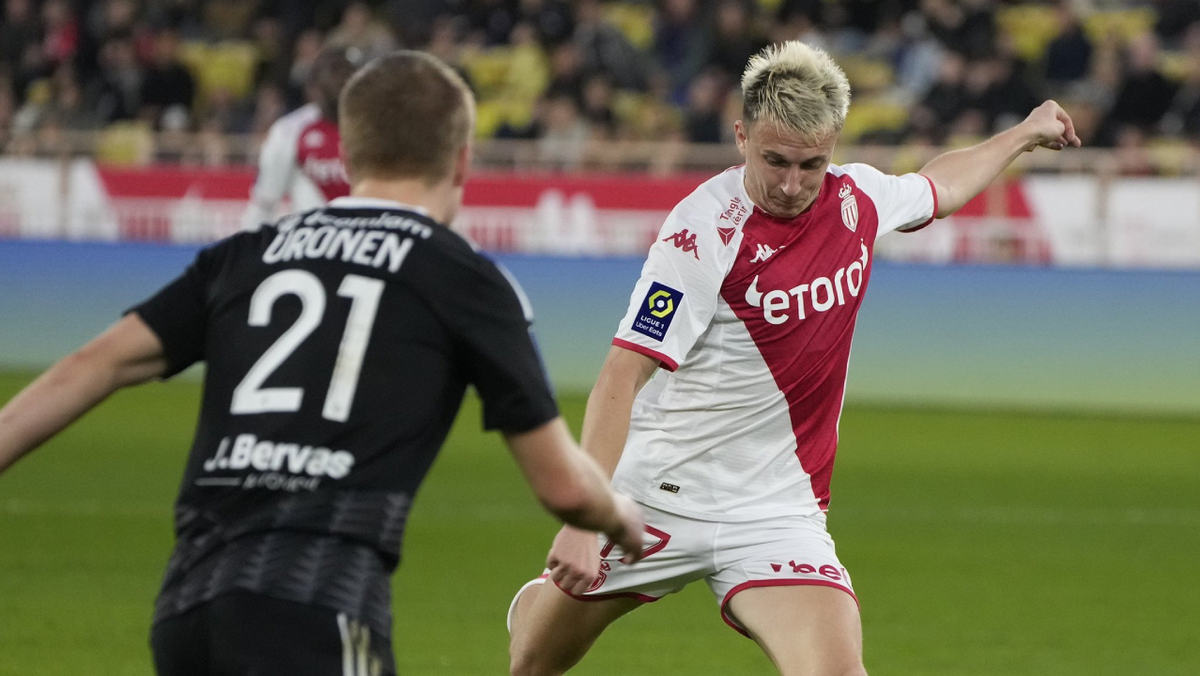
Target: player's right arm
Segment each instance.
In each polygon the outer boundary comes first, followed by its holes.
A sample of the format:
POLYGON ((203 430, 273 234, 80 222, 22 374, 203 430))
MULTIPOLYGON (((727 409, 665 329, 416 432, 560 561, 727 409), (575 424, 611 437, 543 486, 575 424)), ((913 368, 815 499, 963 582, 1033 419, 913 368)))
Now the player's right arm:
MULTIPOLYGON (((638 352, 615 346, 611 348, 588 400, 581 439, 582 445, 596 462, 606 481, 610 480, 623 452, 628 434, 633 405, 637 395, 659 367, 660 362, 638 352)), ((563 527, 554 540, 547 560, 552 579, 561 589, 577 595, 586 591, 596 577, 599 558, 599 544, 594 533, 569 526, 563 527)), ((631 551, 623 544, 619 543, 624 551, 631 551)))
POLYGON ((0 474, 22 457, 62 430, 118 389, 147 381, 162 375, 167 370, 167 361, 160 338, 135 314, 129 314, 83 347, 58 362, 23 390, 0 411, 0 474))
MULTIPOLYGON (((579 449, 561 416, 525 433, 504 435, 514 458, 541 504, 559 519, 589 536, 592 542, 597 541, 593 531, 603 532, 627 552, 629 563, 640 557, 643 527, 639 510, 634 502, 614 492, 609 485, 609 478, 595 461, 579 449)), ((553 571, 558 565, 548 561, 549 566, 553 571)))

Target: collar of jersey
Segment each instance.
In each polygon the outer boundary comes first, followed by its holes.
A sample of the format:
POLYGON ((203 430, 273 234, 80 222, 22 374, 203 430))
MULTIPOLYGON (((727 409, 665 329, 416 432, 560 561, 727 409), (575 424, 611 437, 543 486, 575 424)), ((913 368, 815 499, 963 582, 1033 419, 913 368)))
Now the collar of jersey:
POLYGON ((335 208, 356 209, 361 208, 384 209, 399 209, 417 213, 430 219, 428 211, 423 207, 406 204, 396 201, 378 198, 353 196, 338 197, 329 202, 329 206, 335 208))

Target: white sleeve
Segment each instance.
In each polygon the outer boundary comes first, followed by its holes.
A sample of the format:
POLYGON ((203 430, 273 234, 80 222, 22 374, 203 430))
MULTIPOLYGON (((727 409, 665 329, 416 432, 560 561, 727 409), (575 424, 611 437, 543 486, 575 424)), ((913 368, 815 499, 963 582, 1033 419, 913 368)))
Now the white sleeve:
POLYGON ((868 195, 875 204, 879 220, 877 236, 894 230, 905 231, 914 231, 931 223, 937 211, 937 194, 931 181, 923 175, 914 173, 898 176, 886 174, 866 164, 851 164, 842 167, 854 180, 860 189, 868 195))
POLYGON ((656 358, 664 368, 673 371, 682 363, 697 340, 708 328, 715 313, 721 286, 727 271, 727 263, 720 255, 723 251, 712 223, 687 214, 700 210, 685 207, 694 196, 677 206, 668 217, 649 253, 627 309, 612 344, 656 358))
POLYGON ((273 222, 276 218, 278 205, 291 188, 297 172, 296 159, 296 140, 291 132, 290 125, 278 122, 271 127, 260 151, 257 177, 251 192, 250 200, 242 219, 242 225, 244 230, 257 230, 263 222, 273 222))

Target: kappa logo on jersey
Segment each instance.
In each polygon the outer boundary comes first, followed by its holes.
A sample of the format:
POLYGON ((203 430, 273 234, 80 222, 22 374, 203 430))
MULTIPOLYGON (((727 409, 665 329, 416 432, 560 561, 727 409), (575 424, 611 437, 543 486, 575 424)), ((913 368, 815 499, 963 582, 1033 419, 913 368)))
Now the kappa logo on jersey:
POLYGON ((632 329, 661 342, 663 340, 684 295, 683 293, 654 281, 651 286, 633 322, 632 329))
POLYGON ((843 224, 852 232, 856 231, 859 215, 856 199, 849 184, 844 184, 839 191, 839 196, 842 200, 841 205, 841 216, 843 224))
POLYGON ((349 474, 355 462, 353 454, 344 450, 337 451, 294 443, 280 443, 258 438, 252 434, 241 434, 231 441, 229 437, 222 439, 214 456, 204 462, 204 472, 254 470, 262 473, 238 477, 211 478, 205 477, 196 480, 197 485, 214 485, 287 491, 314 490, 323 478, 342 479, 349 474))
POLYGON ((806 307, 815 312, 825 312, 836 306, 846 305, 847 298, 857 298, 861 291, 869 258, 866 244, 860 244, 862 252, 860 259, 837 271, 832 277, 819 277, 806 284, 800 284, 786 290, 770 290, 763 292, 758 289, 759 276, 755 276, 745 294, 746 303, 754 307, 762 307, 765 321, 775 325, 783 324, 792 316, 799 320, 806 319, 806 307))
POLYGON ((757 253, 751 262, 754 263, 764 262, 779 251, 786 247, 782 246, 777 249, 774 249, 767 245, 761 243, 757 245, 757 253))
POLYGON ((662 242, 671 242, 675 247, 680 249, 685 253, 691 252, 699 261, 698 249, 695 234, 689 234, 688 229, 684 229, 679 232, 664 238, 662 242))

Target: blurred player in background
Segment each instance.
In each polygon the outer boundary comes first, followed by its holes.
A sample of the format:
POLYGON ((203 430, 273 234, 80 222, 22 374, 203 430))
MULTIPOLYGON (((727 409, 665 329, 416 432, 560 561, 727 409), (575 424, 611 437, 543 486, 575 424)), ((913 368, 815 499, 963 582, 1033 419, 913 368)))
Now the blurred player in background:
POLYGON ((1080 145, 1069 116, 1051 100, 1034 109, 1022 123, 976 146, 940 155, 916 174, 892 177, 864 164, 834 165, 829 163, 848 109, 851 91, 843 73, 827 54, 796 41, 768 48, 750 60, 743 76, 744 111, 736 126, 736 144, 747 162, 708 180, 674 209, 653 246, 587 406, 581 443, 612 476, 614 486, 643 504, 649 538, 642 562, 630 567, 619 560, 621 550, 590 533, 564 526, 551 545, 549 574, 523 587, 510 609, 512 674, 561 674, 578 662, 611 621, 702 578, 717 598, 723 618, 731 627, 755 640, 783 675, 863 675, 860 616, 849 575, 836 556, 825 518, 853 329, 870 278, 874 238, 891 231, 914 231, 961 208, 1025 150, 1080 145))
POLYGON ((470 163, 474 102, 465 84, 451 69, 427 54, 398 52, 368 65, 349 82, 341 98, 342 133, 354 195, 252 232, 241 233, 202 251, 186 272, 82 349, 59 362, 0 410, 0 472, 121 387, 171 376, 200 361, 207 363, 200 417, 176 507, 176 545, 157 601, 151 643, 159 675, 372 675, 393 673, 389 576, 400 560, 402 535, 413 495, 427 472, 471 383, 483 401, 484 426, 502 431, 520 469, 547 510, 576 527, 599 530, 637 553, 644 533, 635 503, 613 493, 597 465, 578 449, 559 415, 530 334, 530 309, 508 275, 445 226, 456 217, 470 163))
POLYGON ((350 195, 350 187, 341 155, 338 122, 338 96, 356 67, 343 48, 326 48, 317 57, 310 72, 306 89, 309 103, 280 118, 271 126, 260 150, 258 172, 242 222, 243 229, 253 230, 278 218, 281 204, 286 197, 290 199, 291 211, 304 211, 321 206, 333 199, 350 195))

